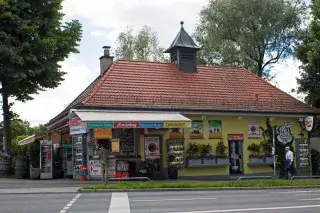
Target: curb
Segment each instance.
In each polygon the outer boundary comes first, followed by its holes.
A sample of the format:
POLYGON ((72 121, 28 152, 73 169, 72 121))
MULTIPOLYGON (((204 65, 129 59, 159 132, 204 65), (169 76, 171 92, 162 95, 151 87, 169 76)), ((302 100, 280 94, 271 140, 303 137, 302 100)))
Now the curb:
POLYGON ((40 194, 76 194, 80 192, 75 191, 73 192, 27 192, 17 193, 19 192, 6 193, 0 192, 0 195, 25 195, 40 194))
POLYGON ((311 189, 320 188, 320 186, 283 186, 281 187, 224 187, 204 188, 168 188, 138 189, 84 189, 77 191, 80 193, 94 193, 113 192, 160 192, 181 191, 222 191, 247 190, 272 190, 293 189, 311 189))

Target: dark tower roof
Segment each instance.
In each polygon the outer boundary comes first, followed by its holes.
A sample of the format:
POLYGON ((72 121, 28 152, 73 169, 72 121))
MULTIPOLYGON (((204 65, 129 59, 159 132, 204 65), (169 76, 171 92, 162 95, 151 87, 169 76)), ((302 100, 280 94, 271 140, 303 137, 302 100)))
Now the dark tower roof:
POLYGON ((192 38, 191 37, 185 30, 183 27, 184 22, 182 21, 179 23, 181 24, 181 28, 179 32, 174 40, 170 46, 164 53, 170 53, 173 48, 180 47, 191 48, 196 50, 200 50, 200 47, 196 45, 192 38))

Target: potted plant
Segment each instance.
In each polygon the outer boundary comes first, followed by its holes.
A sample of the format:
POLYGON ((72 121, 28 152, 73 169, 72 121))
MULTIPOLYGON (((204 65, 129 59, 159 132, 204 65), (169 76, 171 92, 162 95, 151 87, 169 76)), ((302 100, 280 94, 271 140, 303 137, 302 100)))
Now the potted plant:
POLYGON ((0 177, 4 177, 7 176, 11 166, 11 161, 10 156, 6 153, 2 151, 0 153, 0 177))
POLYGON ((178 177, 178 168, 174 162, 176 158, 174 155, 170 154, 168 157, 168 175, 169 179, 177 179, 178 177))
POLYGON ((272 149, 272 144, 269 140, 265 140, 261 142, 260 141, 260 146, 262 150, 262 151, 264 154, 264 162, 267 164, 273 164, 274 158, 273 160, 272 149))
POLYGON ((203 159, 203 160, 202 164, 205 165, 212 165, 216 164, 215 159, 212 154, 212 146, 209 144, 205 145, 201 145, 200 148, 201 152, 201 156, 203 159))
POLYGON ((32 143, 31 142, 28 146, 29 157, 30 163, 29 170, 30 168, 30 179, 39 179, 40 177, 40 144, 37 140, 36 142, 32 143))
POLYGON ((252 144, 250 144, 247 149, 248 151, 252 151, 251 152, 249 155, 249 159, 251 164, 263 164, 264 162, 264 156, 260 154, 260 146, 254 143, 252 144))
POLYGON ((197 166, 202 164, 201 154, 200 151, 200 146, 196 143, 189 143, 189 147, 187 151, 187 157, 186 159, 187 163, 185 163, 189 166, 197 166))
POLYGON ((216 154, 217 164, 225 164, 225 165, 229 164, 229 159, 227 153, 226 155, 227 148, 224 144, 222 140, 217 144, 216 149, 216 154))

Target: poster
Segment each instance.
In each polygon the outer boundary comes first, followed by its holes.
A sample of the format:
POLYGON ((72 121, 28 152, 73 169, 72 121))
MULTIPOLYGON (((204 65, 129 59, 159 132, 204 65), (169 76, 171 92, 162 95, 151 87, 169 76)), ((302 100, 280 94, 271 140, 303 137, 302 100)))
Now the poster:
POLYGON ((146 158, 160 158, 160 141, 159 137, 145 137, 145 152, 146 158))
POLYGON ((94 129, 94 138, 97 139, 111 139, 112 137, 112 129, 104 128, 97 128, 99 129, 94 129))
POLYGON ((119 139, 112 139, 111 142, 112 148, 112 152, 119 152, 120 150, 120 143, 119 139))
POLYGON ((248 137, 249 139, 253 139, 260 138, 260 124, 256 122, 249 122, 248 125, 248 137))
POLYGON ((203 139, 203 122, 201 121, 193 121, 192 124, 190 132, 190 138, 193 139, 203 139))
POLYGON ((284 145, 288 144, 294 141, 294 137, 292 133, 292 129, 293 125, 291 122, 286 122, 288 123, 285 123, 281 126, 276 126, 276 137, 277 141, 283 144, 284 145))
POLYGON ((221 120, 210 120, 209 122, 208 120, 209 126, 209 137, 210 139, 217 138, 222 138, 222 124, 221 120))
POLYGON ((116 175, 116 160, 114 159, 109 159, 108 161, 107 176, 110 178, 114 178, 116 175))
POLYGON ((90 165, 89 168, 90 176, 99 176, 100 178, 101 174, 101 167, 100 160, 90 160, 89 165, 90 165))
POLYGON ((169 137, 172 138, 180 138, 178 139, 184 138, 183 129, 184 128, 172 128, 170 129, 169 130, 169 137))

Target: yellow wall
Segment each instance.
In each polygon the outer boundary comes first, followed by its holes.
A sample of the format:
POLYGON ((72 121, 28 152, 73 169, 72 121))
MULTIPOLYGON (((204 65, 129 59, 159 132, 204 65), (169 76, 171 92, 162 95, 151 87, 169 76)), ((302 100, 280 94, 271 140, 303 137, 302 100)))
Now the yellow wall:
MULTIPOLYGON (((199 144, 211 144, 213 149, 213 154, 215 154, 215 148, 218 142, 222 140, 227 147, 228 145, 228 134, 242 134, 244 138, 243 145, 243 170, 244 174, 261 173, 271 173, 274 171, 268 166, 258 166, 250 167, 246 165, 249 163, 249 153, 247 150, 248 145, 254 143, 259 144, 263 140, 261 135, 260 139, 248 139, 248 122, 257 122, 264 128, 266 128, 265 122, 267 118, 263 117, 242 116, 242 120, 238 120, 238 116, 210 116, 208 115, 204 117, 200 115, 184 115, 192 120, 203 120, 203 131, 204 139, 190 139, 189 129, 184 129, 185 149, 186 152, 188 148, 190 143, 195 142, 199 144), (209 139, 209 129, 208 120, 222 120, 222 139, 209 139)), ((201 176, 224 175, 229 175, 229 166, 224 167, 202 168, 181 168, 179 171, 179 176, 201 176)), ((280 126, 287 122, 291 122, 293 126, 291 131, 295 139, 301 137, 298 135, 301 131, 300 125, 297 118, 284 118, 276 117, 272 122, 271 120, 271 125, 275 125, 280 126)), ((164 167, 167 167, 167 147, 166 140, 169 136, 169 131, 163 131, 162 152, 162 158, 164 167)), ((140 140, 140 150, 141 156, 144 156, 144 135, 141 135, 140 140)), ((293 147, 295 144, 293 141, 293 147)))

